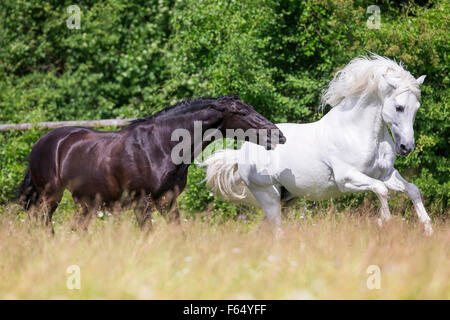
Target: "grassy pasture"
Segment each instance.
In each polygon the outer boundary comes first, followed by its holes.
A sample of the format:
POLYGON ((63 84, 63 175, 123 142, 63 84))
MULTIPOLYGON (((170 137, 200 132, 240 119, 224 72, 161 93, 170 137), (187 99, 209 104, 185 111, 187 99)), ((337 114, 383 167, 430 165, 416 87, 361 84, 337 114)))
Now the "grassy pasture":
POLYGON ((69 231, 69 212, 55 223, 56 235, 52 237, 44 230, 31 225, 23 212, 17 216, 15 207, 0 209, 0 299, 238 299, 450 299, 450 225, 444 220, 434 221, 435 235, 426 238, 415 218, 404 220, 398 215, 387 225, 380 229, 376 223, 376 214, 372 209, 341 212, 332 209, 327 213, 300 216, 288 215, 283 224, 283 233, 277 240, 259 227, 260 213, 248 221, 229 221, 222 224, 194 219, 183 219, 181 225, 167 224, 162 217, 155 216, 154 230, 148 235, 143 235, 138 228, 131 212, 95 219, 86 233, 69 231), (80 266, 81 290, 69 290, 66 285, 69 275, 66 271, 71 264, 80 266), (369 275, 366 270, 371 264, 380 267, 380 289, 369 290, 366 284, 369 275))

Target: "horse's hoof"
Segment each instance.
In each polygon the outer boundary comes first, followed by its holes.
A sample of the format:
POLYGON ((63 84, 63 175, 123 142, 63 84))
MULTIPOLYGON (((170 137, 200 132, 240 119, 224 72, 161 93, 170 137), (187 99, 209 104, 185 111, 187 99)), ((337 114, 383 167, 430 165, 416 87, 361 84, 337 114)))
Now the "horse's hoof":
POLYGON ((433 234, 433 230, 430 224, 425 224, 424 227, 425 235, 427 236, 431 236, 433 234))
POLYGON ((282 227, 276 227, 274 231, 274 238, 276 239, 280 239, 282 237, 284 233, 282 229, 280 228, 282 227))
POLYGON ((382 219, 380 218, 378 218, 377 221, 378 226, 381 228, 383 225, 382 219))

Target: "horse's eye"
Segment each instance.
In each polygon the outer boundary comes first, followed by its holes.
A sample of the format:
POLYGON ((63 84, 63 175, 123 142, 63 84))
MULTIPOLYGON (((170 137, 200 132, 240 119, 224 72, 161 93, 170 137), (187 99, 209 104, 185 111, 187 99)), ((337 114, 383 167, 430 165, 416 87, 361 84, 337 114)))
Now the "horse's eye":
POLYGON ((404 107, 402 106, 398 106, 400 105, 396 106, 396 111, 399 112, 403 112, 404 111, 404 107))
POLYGON ((245 109, 241 109, 243 110, 239 110, 238 113, 243 116, 245 116, 249 114, 249 110, 245 109))

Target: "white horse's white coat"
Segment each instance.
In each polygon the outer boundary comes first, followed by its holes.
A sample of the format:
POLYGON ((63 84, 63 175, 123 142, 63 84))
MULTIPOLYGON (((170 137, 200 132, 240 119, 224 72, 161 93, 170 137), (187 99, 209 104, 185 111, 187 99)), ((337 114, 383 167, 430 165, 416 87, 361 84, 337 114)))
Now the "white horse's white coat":
POLYGON ((414 136, 413 125, 415 116, 419 106, 420 92, 419 87, 423 82, 425 75, 416 79, 400 65, 393 61, 376 55, 353 59, 345 68, 338 72, 323 95, 321 104, 333 107, 326 115, 317 122, 306 124, 285 123, 277 125, 287 139, 285 145, 278 145, 275 150, 267 151, 263 147, 246 142, 240 150, 222 150, 215 153, 202 164, 207 167, 207 182, 217 194, 228 200, 261 206, 266 214, 266 219, 278 226, 280 225, 280 201, 285 201, 297 197, 305 197, 309 199, 327 199, 348 192, 373 191, 378 197, 381 203, 381 217, 378 222, 388 221, 391 217, 388 205, 388 190, 405 192, 412 200, 419 219, 423 224, 428 235, 432 233, 430 219, 423 205, 420 193, 417 187, 403 179, 394 167, 396 153, 406 155, 414 149, 414 136), (388 124, 394 137, 395 143, 389 134, 388 124))

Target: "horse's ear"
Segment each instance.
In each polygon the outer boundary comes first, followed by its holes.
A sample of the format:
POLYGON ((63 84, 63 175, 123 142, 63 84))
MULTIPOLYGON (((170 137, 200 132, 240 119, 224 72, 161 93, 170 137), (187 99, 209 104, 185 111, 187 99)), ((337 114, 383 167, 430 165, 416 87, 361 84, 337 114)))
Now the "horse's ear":
POLYGON ((426 75, 421 75, 420 77, 415 80, 420 84, 418 85, 422 85, 426 77, 426 75))
POLYGON ((398 84, 395 82, 394 82, 392 78, 385 74, 384 73, 383 77, 387 84, 393 88, 393 89, 397 89, 398 88, 398 84))

